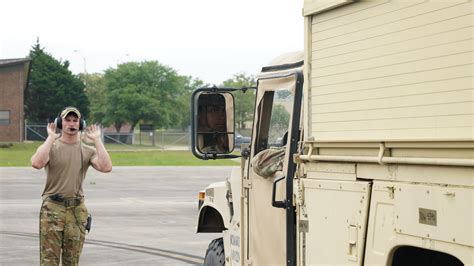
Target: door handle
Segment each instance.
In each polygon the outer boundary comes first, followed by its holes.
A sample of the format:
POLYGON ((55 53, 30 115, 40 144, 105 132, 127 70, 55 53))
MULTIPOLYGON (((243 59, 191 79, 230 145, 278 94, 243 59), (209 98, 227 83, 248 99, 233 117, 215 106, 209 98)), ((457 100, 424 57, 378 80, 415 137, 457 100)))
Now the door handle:
POLYGON ((273 182, 272 197, 272 206, 278 208, 286 208, 286 201, 276 201, 276 186, 278 182, 285 179, 285 176, 282 177, 278 179, 273 182))

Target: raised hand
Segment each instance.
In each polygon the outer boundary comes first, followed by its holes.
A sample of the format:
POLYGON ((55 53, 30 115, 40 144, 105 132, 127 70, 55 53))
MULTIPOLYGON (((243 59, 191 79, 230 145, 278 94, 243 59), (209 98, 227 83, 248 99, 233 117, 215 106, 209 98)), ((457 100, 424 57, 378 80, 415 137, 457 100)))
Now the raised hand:
POLYGON ((103 172, 110 172, 112 169, 112 163, 109 155, 105 148, 103 143, 101 140, 101 131, 99 125, 92 125, 86 129, 86 138, 92 140, 96 149, 97 155, 91 161, 93 167, 97 170, 103 172))
POLYGON ((48 123, 47 128, 48 137, 51 137, 55 139, 59 137, 61 135, 58 133, 56 133, 56 127, 55 123, 48 123))
POLYGON ((86 130, 87 138, 88 138, 94 142, 101 140, 101 132, 100 127, 94 124, 86 128, 86 130))

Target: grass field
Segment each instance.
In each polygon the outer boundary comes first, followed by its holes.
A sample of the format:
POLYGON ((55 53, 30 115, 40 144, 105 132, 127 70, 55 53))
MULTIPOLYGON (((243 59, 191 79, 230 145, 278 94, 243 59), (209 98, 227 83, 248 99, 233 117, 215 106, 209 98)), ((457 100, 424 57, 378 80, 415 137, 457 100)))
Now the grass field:
MULTIPOLYGON (((123 146, 111 144, 106 144, 106 147, 111 157, 114 166, 234 166, 239 165, 239 161, 235 160, 208 160, 206 161, 195 158, 190 151, 166 151, 154 149, 144 146, 135 146, 133 149, 125 148, 123 146)), ((38 147, 43 142, 34 142, 30 143, 13 143, 13 146, 6 148, 0 148, 0 166, 30 166, 30 159, 38 147)))

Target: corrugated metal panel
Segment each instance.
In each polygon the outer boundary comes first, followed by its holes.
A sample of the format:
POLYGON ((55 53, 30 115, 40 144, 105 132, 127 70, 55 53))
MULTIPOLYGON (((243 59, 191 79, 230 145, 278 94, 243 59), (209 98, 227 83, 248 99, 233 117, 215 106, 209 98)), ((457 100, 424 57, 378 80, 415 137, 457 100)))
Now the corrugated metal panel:
POLYGON ((312 35, 311 72, 311 120, 312 136, 317 140, 429 140, 474 139, 474 30, 473 1, 361 1, 312 17, 311 28, 312 35))

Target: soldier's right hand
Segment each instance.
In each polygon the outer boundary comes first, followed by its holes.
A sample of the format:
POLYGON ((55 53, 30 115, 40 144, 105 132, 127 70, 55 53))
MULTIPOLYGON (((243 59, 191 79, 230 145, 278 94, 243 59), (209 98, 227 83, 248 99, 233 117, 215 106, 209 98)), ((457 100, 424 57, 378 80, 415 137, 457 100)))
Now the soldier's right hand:
POLYGON ((55 123, 48 123, 47 128, 48 137, 58 138, 61 135, 57 133, 56 132, 56 127, 55 123))

